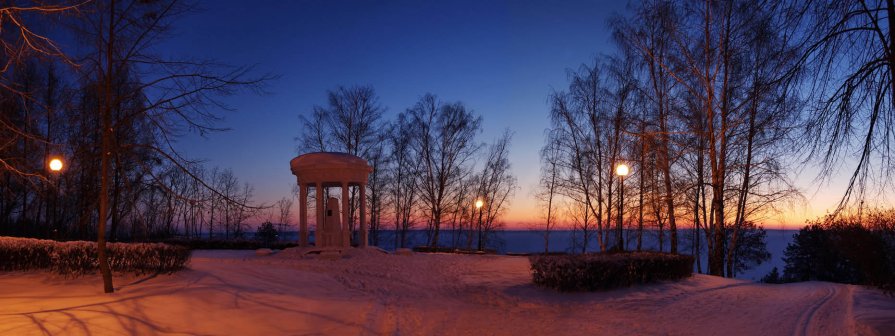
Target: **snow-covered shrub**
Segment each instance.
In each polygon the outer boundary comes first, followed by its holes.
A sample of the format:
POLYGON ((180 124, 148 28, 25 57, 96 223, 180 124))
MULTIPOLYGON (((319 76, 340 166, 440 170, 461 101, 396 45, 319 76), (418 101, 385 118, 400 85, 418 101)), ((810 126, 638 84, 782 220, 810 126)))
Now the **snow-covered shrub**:
POLYGON ((185 267, 189 260, 191 255, 191 251, 183 247, 170 245, 161 243, 116 243, 110 244, 109 255, 111 268, 115 271, 125 272, 146 273, 172 273, 185 267))
POLYGON ((65 275, 77 275, 90 273, 94 273, 98 268, 96 244, 94 242, 80 241, 70 241, 68 242, 57 242, 54 246, 51 255, 53 261, 50 268, 54 272, 65 275))
POLYGON ((51 254, 54 246, 53 241, 23 238, 0 237, 0 271, 28 270, 33 269, 42 269, 49 268, 52 263, 52 258, 51 254))
POLYGON ((587 291, 604 290, 654 282, 664 280, 675 280, 685 278, 691 275, 694 261, 693 256, 646 252, 636 253, 599 254, 554 256, 534 256, 530 258, 533 275, 533 281, 536 285, 556 289, 560 291, 587 291))
MULTIPOLYGON (((77 275, 95 273, 98 267, 96 243, 83 241, 61 242, 24 238, 0 237, 0 271, 47 269, 63 275, 77 275)), ((139 274, 158 273, 172 273, 185 267, 190 257, 190 250, 183 247, 157 243, 107 243, 107 250, 110 266, 114 272, 139 274)))

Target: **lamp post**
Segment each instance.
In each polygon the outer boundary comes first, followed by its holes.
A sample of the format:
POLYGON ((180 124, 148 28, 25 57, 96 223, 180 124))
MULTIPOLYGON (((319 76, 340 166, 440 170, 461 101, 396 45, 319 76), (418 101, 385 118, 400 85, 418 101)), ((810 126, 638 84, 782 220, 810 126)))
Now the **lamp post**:
POLYGON ((51 213, 50 225, 52 228, 53 238, 57 238, 56 217, 56 209, 58 201, 59 190, 59 174, 64 167, 64 163, 60 158, 56 157, 49 160, 48 163, 48 167, 53 174, 53 182, 54 186, 53 199, 53 205, 50 211, 51 213))
POLYGON ((483 247, 482 240, 482 209, 484 205, 484 200, 480 198, 475 201, 475 206, 479 213, 477 225, 478 241, 477 243, 479 251, 482 251, 483 247))
POLYGON ((617 227, 617 247, 619 251, 624 251, 623 230, 623 219, 624 179, 629 173, 629 168, 625 163, 621 163, 616 166, 616 173, 619 177, 619 187, 617 227))

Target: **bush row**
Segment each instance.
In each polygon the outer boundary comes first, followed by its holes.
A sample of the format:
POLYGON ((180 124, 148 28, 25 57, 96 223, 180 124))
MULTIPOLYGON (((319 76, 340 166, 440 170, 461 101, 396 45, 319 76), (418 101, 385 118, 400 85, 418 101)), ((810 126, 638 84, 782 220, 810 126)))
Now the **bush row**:
MULTIPOLYGON (((0 271, 49 270, 62 275, 80 275, 94 273, 98 270, 96 242, 77 241, 63 242, 26 238, 0 237, 0 271)), ((172 273, 185 267, 190 258, 191 251, 183 247, 157 243, 107 243, 107 250, 110 266, 113 272, 141 274, 160 273, 172 273)))
POLYGON ((221 249, 248 250, 252 250, 261 248, 282 249, 289 248, 298 246, 295 242, 265 242, 257 240, 233 239, 235 240, 209 239, 168 239, 161 242, 168 244, 186 247, 191 250, 202 249, 216 250, 221 249))
POLYGON ((694 261, 693 256, 646 252, 632 253, 574 255, 558 255, 534 256, 530 257, 533 281, 536 285, 563 291, 589 291, 604 290, 654 282, 664 280, 675 280, 685 278, 691 275, 694 261))

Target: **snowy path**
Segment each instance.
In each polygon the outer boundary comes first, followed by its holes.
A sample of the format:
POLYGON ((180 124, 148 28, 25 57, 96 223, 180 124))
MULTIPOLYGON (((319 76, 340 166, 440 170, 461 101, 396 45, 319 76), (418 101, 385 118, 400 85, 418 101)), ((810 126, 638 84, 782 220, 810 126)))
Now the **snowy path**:
POLYGON ((117 279, 118 293, 103 295, 97 278, 62 279, 44 274, 0 274, 0 335, 53 334, 57 335, 156 334, 220 335, 603 335, 873 335, 895 324, 895 300, 859 287, 817 282, 783 285, 770 285, 699 275, 681 281, 598 293, 560 293, 531 286, 527 258, 500 256, 421 255, 401 256, 354 252, 349 259, 333 261, 297 259, 286 252, 276 256, 258 258, 250 252, 226 251, 200 251, 195 254, 190 269, 173 275, 141 279, 117 279))
POLYGON ((851 287, 840 286, 832 284, 819 285, 815 292, 820 294, 818 299, 810 303, 809 307, 800 317, 796 325, 796 331, 793 335, 814 335, 819 334, 828 330, 842 330, 848 332, 843 334, 854 334, 856 331, 852 319, 844 317, 851 316, 850 311, 852 294, 850 293, 851 287))

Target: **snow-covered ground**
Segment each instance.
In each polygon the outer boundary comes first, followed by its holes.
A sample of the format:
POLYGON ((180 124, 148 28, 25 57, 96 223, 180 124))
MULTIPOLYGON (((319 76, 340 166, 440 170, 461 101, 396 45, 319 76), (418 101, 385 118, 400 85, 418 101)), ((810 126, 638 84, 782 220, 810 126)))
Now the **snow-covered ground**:
POLYGON ((597 293, 561 293, 532 286, 528 261, 525 257, 434 254, 390 255, 371 249, 350 251, 340 260, 301 259, 293 249, 270 256, 257 256, 251 251, 196 251, 189 269, 175 274, 141 278, 128 277, 116 278, 117 292, 111 295, 102 294, 99 277, 67 279, 45 273, 0 273, 0 335, 52 334, 57 335, 104 334, 279 335, 309 334, 338 335, 740 335, 871 335, 895 331, 895 300, 868 288, 819 282, 773 285, 699 275, 684 280, 597 293))

